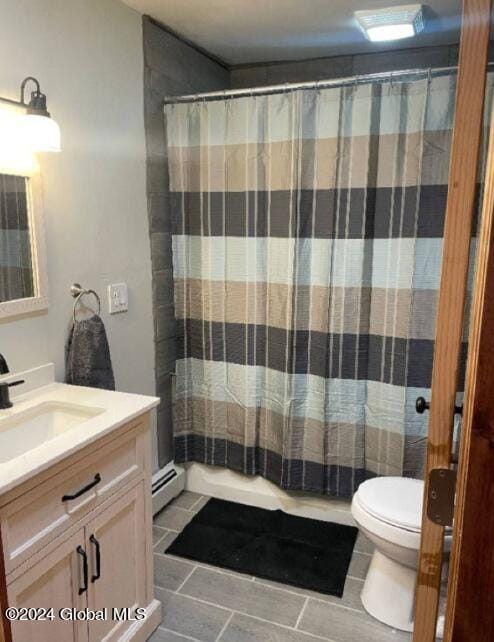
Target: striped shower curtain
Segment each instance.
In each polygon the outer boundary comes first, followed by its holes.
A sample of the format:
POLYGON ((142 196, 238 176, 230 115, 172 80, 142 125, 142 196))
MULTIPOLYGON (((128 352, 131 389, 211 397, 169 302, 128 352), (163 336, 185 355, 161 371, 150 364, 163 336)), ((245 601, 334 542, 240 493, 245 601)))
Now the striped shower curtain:
POLYGON ((432 77, 425 74, 398 80, 171 105, 165 107, 173 231, 173 262, 178 343, 175 415, 175 462, 194 461, 260 475, 284 488, 349 497, 363 480, 376 475, 422 475, 428 416, 415 414, 415 398, 429 395, 456 79, 452 74, 432 77))

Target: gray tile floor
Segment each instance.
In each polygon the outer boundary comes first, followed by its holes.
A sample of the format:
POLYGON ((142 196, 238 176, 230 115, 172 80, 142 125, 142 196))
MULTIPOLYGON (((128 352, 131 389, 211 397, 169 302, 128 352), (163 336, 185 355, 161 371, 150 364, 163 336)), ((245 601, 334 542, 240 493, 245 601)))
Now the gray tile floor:
POLYGON ((161 600, 163 607, 163 621, 148 642, 178 642, 182 641, 213 642, 311 642, 318 639, 333 642, 409 642, 411 635, 391 629, 373 619, 365 613, 360 601, 360 594, 372 551, 369 541, 359 535, 350 567, 342 599, 241 574, 167 555, 164 551, 200 508, 207 502, 208 498, 185 491, 155 517, 153 531, 156 596, 161 600))

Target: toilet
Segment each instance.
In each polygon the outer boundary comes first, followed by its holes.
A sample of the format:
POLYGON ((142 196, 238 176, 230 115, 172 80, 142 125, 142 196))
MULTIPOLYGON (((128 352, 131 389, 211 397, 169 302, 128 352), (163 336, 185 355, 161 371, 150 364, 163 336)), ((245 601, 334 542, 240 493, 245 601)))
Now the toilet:
MULTIPOLYGON (((352 514, 359 528, 375 546, 374 552, 361 595, 362 604, 368 613, 380 621, 394 628, 409 632, 413 631, 415 585, 418 565, 424 485, 422 480, 398 477, 378 477, 362 483, 353 497, 352 506, 352 514)), ((446 531, 444 551, 448 556, 451 546, 451 531, 446 531)))

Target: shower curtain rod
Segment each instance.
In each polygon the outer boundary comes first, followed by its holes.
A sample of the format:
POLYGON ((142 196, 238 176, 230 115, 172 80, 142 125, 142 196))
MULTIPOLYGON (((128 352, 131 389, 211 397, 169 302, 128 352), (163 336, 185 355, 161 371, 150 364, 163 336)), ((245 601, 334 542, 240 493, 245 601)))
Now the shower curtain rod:
MULTIPOLYGON (((165 96, 163 105, 202 101, 210 101, 256 95, 276 94, 298 90, 337 87, 361 83, 376 82, 388 80, 398 77, 418 76, 416 75, 431 76, 443 75, 457 71, 457 66, 436 68, 419 69, 385 72, 327 80, 298 83, 289 83, 267 86, 208 92, 179 96, 165 96)), ((494 64, 490 62, 488 66, 494 64)))

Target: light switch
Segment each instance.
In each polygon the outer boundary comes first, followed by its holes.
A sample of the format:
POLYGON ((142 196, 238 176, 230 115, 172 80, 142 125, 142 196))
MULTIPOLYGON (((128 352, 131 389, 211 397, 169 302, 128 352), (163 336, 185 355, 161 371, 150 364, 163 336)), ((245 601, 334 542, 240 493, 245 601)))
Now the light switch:
POLYGON ((112 284, 108 286, 109 306, 109 313, 112 314, 128 311, 128 289, 126 283, 118 283, 116 284, 112 284))

